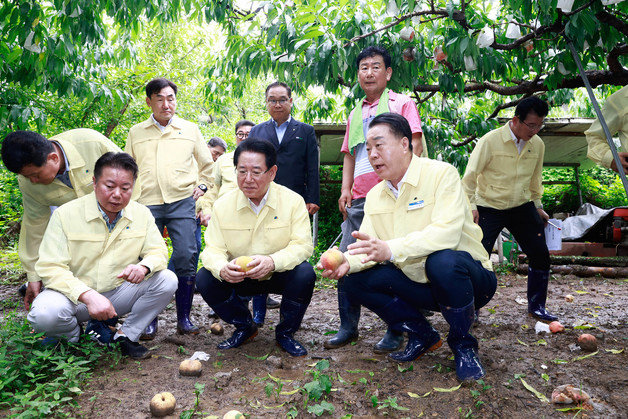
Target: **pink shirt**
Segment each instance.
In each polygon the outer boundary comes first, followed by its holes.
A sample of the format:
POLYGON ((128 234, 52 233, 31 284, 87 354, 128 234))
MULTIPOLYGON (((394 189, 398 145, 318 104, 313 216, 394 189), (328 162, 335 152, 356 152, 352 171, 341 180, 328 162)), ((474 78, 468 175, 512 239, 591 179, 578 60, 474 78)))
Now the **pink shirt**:
MULTIPOLYGON (((355 147, 355 159, 354 180, 352 190, 352 199, 364 198, 369 191, 374 186, 381 180, 374 171, 368 160, 368 156, 365 143, 362 143, 355 147)), ((405 117, 408 121, 413 134, 415 133, 422 132, 420 117, 414 101, 408 96, 389 91, 389 108, 390 112, 396 113, 405 117)), ((376 115, 377 107, 379 103, 379 99, 372 103, 367 102, 364 98, 362 106, 362 113, 365 136, 370 122, 376 115)), ((348 119, 344 140, 340 151, 346 153, 350 153, 348 146, 348 137, 350 129, 350 125, 353 115, 353 110, 348 119)))

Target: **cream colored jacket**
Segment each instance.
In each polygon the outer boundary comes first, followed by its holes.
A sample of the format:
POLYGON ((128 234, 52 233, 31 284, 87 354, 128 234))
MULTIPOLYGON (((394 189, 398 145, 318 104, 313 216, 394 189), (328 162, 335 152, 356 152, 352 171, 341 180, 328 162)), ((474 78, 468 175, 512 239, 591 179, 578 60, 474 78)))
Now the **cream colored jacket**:
POLYGON ((273 259, 276 273, 290 270, 307 259, 313 254, 313 247, 309 217, 303 197, 285 187, 272 182, 269 188, 267 201, 258 216, 253 212, 246 197, 239 189, 233 190, 218 199, 213 208, 213 213, 205 233, 205 248, 200 257, 204 267, 210 271, 215 278, 220 278, 220 270, 230 261, 239 256, 266 255, 273 259))
POLYGON ((214 161, 197 125, 175 116, 163 133, 153 122, 152 118, 135 125, 130 129, 125 147, 125 151, 135 158, 139 167, 139 179, 142 185, 142 193, 137 202, 147 205, 156 205, 175 202, 191 196, 195 187, 199 184, 205 184, 208 188, 212 182, 211 172, 214 161))
POLYGON ((236 175, 235 172, 235 167, 233 163, 234 152, 232 151, 221 156, 216 160, 212 171, 213 183, 204 196, 199 199, 199 205, 197 205, 197 209, 202 209, 204 214, 210 214, 214 202, 220 197, 233 190, 238 188, 236 175))
POLYGON ((473 210, 477 209, 478 205, 501 210, 517 207, 532 200, 537 208, 542 207, 541 198, 543 193, 542 178, 542 172, 545 144, 536 134, 528 141, 520 154, 512 138, 508 122, 505 125, 486 134, 479 140, 470 156, 462 182, 473 210))
MULTIPOLYGON (((608 97, 602 110, 603 115, 611 135, 617 134, 621 143, 621 147, 624 152, 628 151, 628 85, 624 87, 608 97)), ((588 148, 587 157, 596 163, 605 167, 609 168, 613 159, 612 155, 600 122, 596 119, 590 127, 585 133, 588 144, 588 148)))
POLYGON ((41 244, 39 259, 35 267, 37 274, 42 278, 44 286, 62 293, 76 304, 81 294, 92 289, 100 293, 112 290, 121 285, 125 280, 116 277, 130 264, 140 264, 146 266, 153 273, 166 268, 168 254, 166 245, 157 228, 149 209, 134 201, 130 201, 112 232, 109 232, 105 221, 97 205, 96 194, 92 193, 61 206, 54 212, 41 244))
MULTIPOLYGON (((448 249, 468 252, 475 260, 480 261, 486 269, 492 270, 492 265, 486 252, 481 243, 482 232, 479 226, 474 223, 468 200, 464 193, 458 172, 451 164, 413 156, 397 199, 384 181, 378 183, 367 195, 364 209, 365 215, 359 231, 387 242, 394 258, 394 264, 411 280, 421 283, 429 282, 425 273, 425 265, 427 257, 436 251, 448 249)), ((350 265, 350 274, 374 266, 376 262, 362 263, 363 255, 350 255, 347 251, 345 255, 350 265)))

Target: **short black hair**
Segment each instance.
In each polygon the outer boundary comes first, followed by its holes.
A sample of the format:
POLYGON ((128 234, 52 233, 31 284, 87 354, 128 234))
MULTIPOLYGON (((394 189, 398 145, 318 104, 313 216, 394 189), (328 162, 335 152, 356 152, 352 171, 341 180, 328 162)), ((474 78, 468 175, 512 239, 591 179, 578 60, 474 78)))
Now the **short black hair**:
POLYGON ((222 138, 218 137, 213 137, 207 142, 208 146, 213 147, 219 146, 226 150, 227 149, 227 145, 225 141, 222 138))
POLYGON ((291 90, 289 86, 285 83, 283 82, 275 81, 267 86, 265 93, 265 97, 267 97, 270 89, 276 87, 283 87, 287 90, 288 96, 290 99, 291 97, 291 90))
POLYGON ((103 169, 107 167, 125 170, 132 174, 134 181, 137 179, 138 173, 138 167, 136 162, 132 156, 123 152, 108 152, 104 154, 96 161, 94 169, 94 177, 96 181, 101 177, 103 169))
POLYGON ((376 46, 369 46, 363 49, 359 54, 356 59, 356 67, 360 68, 359 67, 361 61, 366 58, 373 57, 379 55, 383 57, 384 63, 386 68, 390 68, 392 60, 390 55, 386 49, 382 47, 374 45, 376 46))
POLYGON ((531 110, 535 113, 540 117, 546 117, 549 112, 549 108, 548 103, 536 96, 531 96, 526 98, 525 98, 517 105, 515 110, 515 114, 519 119, 520 121, 524 121, 531 110))
POLYGON ((377 115, 369 124, 369 129, 377 125, 387 125, 392 133, 399 139, 406 137, 409 143, 409 148, 412 152, 412 133, 411 128, 406 118, 399 114, 388 112, 377 115))
POLYGON ((250 126, 252 127, 256 125, 256 124, 249 120, 243 119, 242 119, 235 124, 235 132, 236 134, 240 127, 245 126, 250 126))
POLYGON ((178 88, 173 82, 165 78, 155 78, 148 82, 146 86, 146 96, 150 99, 152 95, 160 92, 163 88, 168 87, 172 88, 176 96, 178 88))
POLYGON ((276 165, 277 157, 277 153, 275 147, 270 142, 254 137, 253 138, 249 137, 238 145, 234 153, 234 166, 237 167, 239 157, 242 152, 251 152, 263 154, 265 157, 266 169, 269 169, 276 165))
POLYGON ((10 133, 6 136, 2 143, 1 153, 3 162, 9 171, 16 173, 21 172, 24 166, 32 164, 37 167, 43 166, 46 162, 48 155, 55 151, 53 143, 40 134, 32 131, 21 130, 10 133))

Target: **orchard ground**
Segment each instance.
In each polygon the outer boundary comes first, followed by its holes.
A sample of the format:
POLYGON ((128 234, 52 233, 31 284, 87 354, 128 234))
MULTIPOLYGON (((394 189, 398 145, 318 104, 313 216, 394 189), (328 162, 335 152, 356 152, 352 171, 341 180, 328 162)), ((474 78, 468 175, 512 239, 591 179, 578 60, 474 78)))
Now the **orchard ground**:
MULTIPOLYGON (((123 359, 98 366, 89 384, 77 400, 80 407, 69 413, 77 417, 150 417, 149 402, 156 393, 170 391, 177 400, 175 417, 196 406, 195 384, 202 384, 205 388, 198 398, 197 417, 220 416, 233 408, 252 417, 313 417, 315 413, 336 417, 370 417, 386 415, 396 417, 628 417, 628 351, 627 320, 628 280, 555 276, 551 280, 548 308, 559 317, 567 331, 559 334, 535 333, 535 320, 527 316, 525 277, 512 274, 498 275, 499 285, 495 298, 481 311, 480 322, 472 331, 480 341, 480 355, 487 373, 483 380, 460 386, 455 375, 452 353, 447 345, 411 363, 398 364, 372 352, 372 348, 386 327, 373 313, 363 309, 358 343, 334 350, 325 350, 322 343, 338 326, 336 289, 324 286, 317 289, 297 337, 310 352, 304 358, 292 358, 275 345, 274 328, 279 316, 278 310, 269 310, 266 323, 253 342, 233 350, 217 351, 216 344, 233 332, 232 326, 225 324, 225 336, 209 334, 208 307, 197 293, 194 300, 193 319, 202 328, 198 336, 175 335, 176 314, 173 304, 160 316, 158 337, 148 345, 154 356, 141 362, 123 359), (557 405, 541 400, 530 388, 550 399, 553 388, 569 383, 587 392, 592 397, 592 410, 556 410, 575 406, 557 405), (204 362, 201 377, 181 377, 178 372, 179 363, 197 351, 206 352, 210 358, 204 362), (582 352, 574 343, 580 333, 591 333, 598 338, 598 351, 593 353, 582 352), (565 295, 573 295, 573 302, 566 302, 565 295), (585 331, 573 326, 594 327, 585 331)), ((3 301, 17 300, 15 286, 1 285, 0 296, 3 301)), ((439 312, 429 318, 444 338, 448 327, 439 312)))

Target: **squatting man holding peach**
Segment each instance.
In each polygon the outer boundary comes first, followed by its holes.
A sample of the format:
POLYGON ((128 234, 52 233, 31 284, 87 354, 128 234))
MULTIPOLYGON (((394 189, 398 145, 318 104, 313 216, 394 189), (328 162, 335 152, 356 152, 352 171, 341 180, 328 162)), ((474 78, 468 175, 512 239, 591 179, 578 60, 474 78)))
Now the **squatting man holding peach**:
POLYGON ((487 253, 481 244, 482 232, 478 225, 474 223, 469 202, 464 192, 457 170, 447 163, 417 157, 412 154, 412 131, 404 116, 392 113, 384 113, 377 116, 370 122, 366 140, 368 158, 377 175, 382 179, 366 196, 364 219, 359 230, 352 233, 358 241, 349 246, 339 267, 334 270, 323 270, 323 276, 335 279, 344 278, 347 293, 353 303, 363 305, 380 316, 390 328, 407 332, 408 340, 405 350, 388 355, 397 362, 413 361, 425 353, 441 346, 441 337, 419 310, 440 311, 450 327, 447 341, 454 354, 457 375, 460 380, 476 380, 485 375, 478 354, 478 340, 470 333, 475 310, 487 304, 495 293, 497 280, 487 253))
POLYGON ((305 356, 308 350, 292 336, 298 330, 311 299, 315 283, 315 273, 308 261, 313 252, 309 215, 304 200, 299 194, 273 182, 277 171, 277 152, 270 142, 249 137, 236 148, 233 157, 238 187, 217 199, 205 235, 206 246, 201 255, 202 266, 197 275, 197 287, 203 298, 221 319, 235 326, 233 335, 218 345, 218 349, 227 349, 239 346, 257 336, 258 329, 246 304, 240 297, 269 293, 281 294, 280 320, 275 329, 275 338, 280 347, 293 356, 305 356))
POLYGON ((162 311, 171 300, 177 288, 177 278, 174 273, 166 269, 167 249, 148 208, 134 201, 130 201, 138 171, 137 165, 131 156, 125 153, 108 152, 96 161, 93 176, 94 192, 62 205, 53 213, 40 246, 39 259, 34 268, 46 287, 34 300, 27 318, 36 332, 44 332, 49 342, 63 337, 72 342, 78 342, 81 331, 79 323, 92 319, 105 322, 128 313, 123 325, 114 333, 99 335, 98 340, 103 344, 118 343, 123 354, 135 359, 147 358, 149 350, 138 343, 140 334, 156 315, 162 311))

